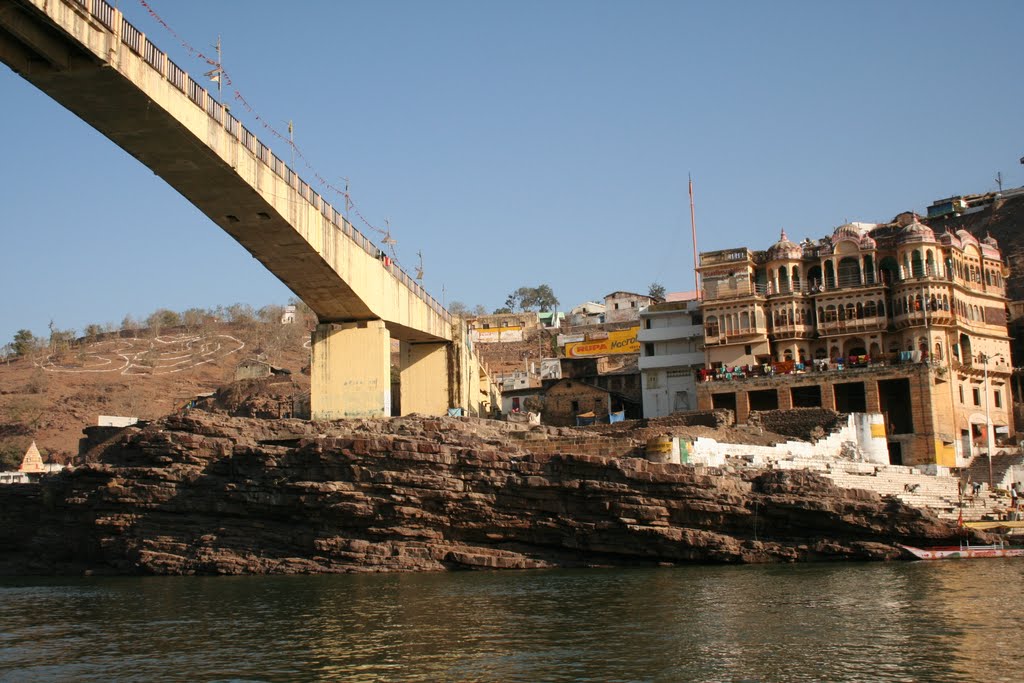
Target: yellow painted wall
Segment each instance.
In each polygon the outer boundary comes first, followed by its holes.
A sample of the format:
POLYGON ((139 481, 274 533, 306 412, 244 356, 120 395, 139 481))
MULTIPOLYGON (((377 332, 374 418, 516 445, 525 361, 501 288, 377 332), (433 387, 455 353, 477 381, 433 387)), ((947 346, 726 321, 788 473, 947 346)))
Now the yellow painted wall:
POLYGON ((445 415, 449 406, 448 363, 448 343, 433 343, 411 344, 403 342, 400 347, 401 387, 401 408, 403 416, 414 413, 437 416, 445 415))
POLYGON ((312 336, 311 389, 311 417, 315 420, 331 420, 361 417, 386 417, 391 415, 390 355, 390 336, 382 320, 358 323, 328 324, 318 325, 312 336))
POLYGON ((570 358, 587 357, 617 354, 640 353, 641 347, 637 339, 639 325, 625 330, 612 331, 608 333, 608 338, 588 341, 567 343, 565 347, 565 355, 570 358))

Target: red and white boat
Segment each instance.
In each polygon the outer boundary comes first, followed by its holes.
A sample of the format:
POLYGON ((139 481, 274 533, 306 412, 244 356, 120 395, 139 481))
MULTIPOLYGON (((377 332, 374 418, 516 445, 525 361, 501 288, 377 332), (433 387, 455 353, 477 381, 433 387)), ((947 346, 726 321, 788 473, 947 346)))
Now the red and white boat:
POLYGON ((1002 544, 988 545, 977 545, 945 546, 925 548, 919 548, 900 544, 902 548, 919 560, 971 559, 980 558, 1024 557, 1024 547, 1008 547, 1002 544))

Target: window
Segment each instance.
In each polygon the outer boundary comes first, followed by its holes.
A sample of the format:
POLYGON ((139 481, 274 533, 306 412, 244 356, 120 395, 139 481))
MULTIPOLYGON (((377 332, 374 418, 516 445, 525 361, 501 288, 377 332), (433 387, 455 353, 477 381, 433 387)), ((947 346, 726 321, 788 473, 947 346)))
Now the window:
POLYGON ((972 390, 972 394, 973 402, 975 406, 980 406, 980 392, 979 388, 975 387, 972 390))
POLYGON ((651 321, 650 319, 646 319, 645 322, 645 329, 651 329, 651 321))
POLYGON ((655 347, 653 343, 645 343, 644 347, 645 351, 644 350, 644 355, 649 357, 655 355, 655 347))
POLYGON ((1001 408, 1001 393, 998 389, 994 391, 993 397, 994 399, 994 404, 996 408, 1001 408))
POLYGON ((959 385, 959 399, 961 404, 964 403, 964 389, 963 385, 959 385))
POLYGON ((752 346, 750 345, 745 345, 744 350, 744 354, 748 355, 752 354, 752 346))
POLYGON ((635 308, 637 302, 635 301, 631 301, 630 304, 631 308, 635 308))
POLYGON ((619 309, 619 303, 615 303, 614 305, 614 309, 617 310, 619 309))
POLYGON ((572 412, 579 412, 579 402, 575 400, 574 399, 571 403, 571 408, 572 412))

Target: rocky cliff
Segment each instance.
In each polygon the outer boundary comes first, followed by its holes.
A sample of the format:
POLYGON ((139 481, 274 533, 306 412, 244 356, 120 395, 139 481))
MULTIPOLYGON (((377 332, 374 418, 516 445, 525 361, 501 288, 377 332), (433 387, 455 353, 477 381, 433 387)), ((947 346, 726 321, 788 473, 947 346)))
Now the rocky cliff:
POLYGON ((812 472, 724 471, 681 465, 652 464, 640 458, 587 455, 609 449, 599 438, 576 439, 576 430, 521 426, 466 418, 406 418, 329 423, 232 418, 193 411, 125 431, 88 452, 87 464, 37 485, 0 487, 0 573, 274 573, 554 567, 699 562, 741 563, 894 558, 898 541, 931 544, 951 539, 956 529, 914 509, 867 492, 838 489, 812 472))

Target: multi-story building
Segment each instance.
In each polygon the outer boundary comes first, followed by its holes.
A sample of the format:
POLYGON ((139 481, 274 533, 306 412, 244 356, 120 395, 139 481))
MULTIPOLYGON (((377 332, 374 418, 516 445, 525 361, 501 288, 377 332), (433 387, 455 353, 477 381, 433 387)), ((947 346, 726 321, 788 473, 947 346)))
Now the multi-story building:
POLYGON ((1005 283, 1008 271, 996 241, 990 237, 979 240, 965 230, 936 234, 915 215, 907 213, 888 224, 848 223, 821 240, 794 243, 785 233, 764 252, 744 248, 705 253, 699 258, 703 285, 706 369, 700 391, 701 407, 732 406, 741 422, 750 410, 817 404, 843 411, 885 412, 892 460, 909 464, 962 465, 993 437, 989 417, 997 435, 1012 433, 1009 337, 1007 333, 1005 283))
POLYGON ((696 299, 688 301, 676 301, 652 305, 640 310, 640 327, 637 337, 641 345, 639 364, 642 387, 644 417, 662 417, 678 411, 695 410, 697 406, 696 375, 704 365, 704 334, 699 303, 696 299))

